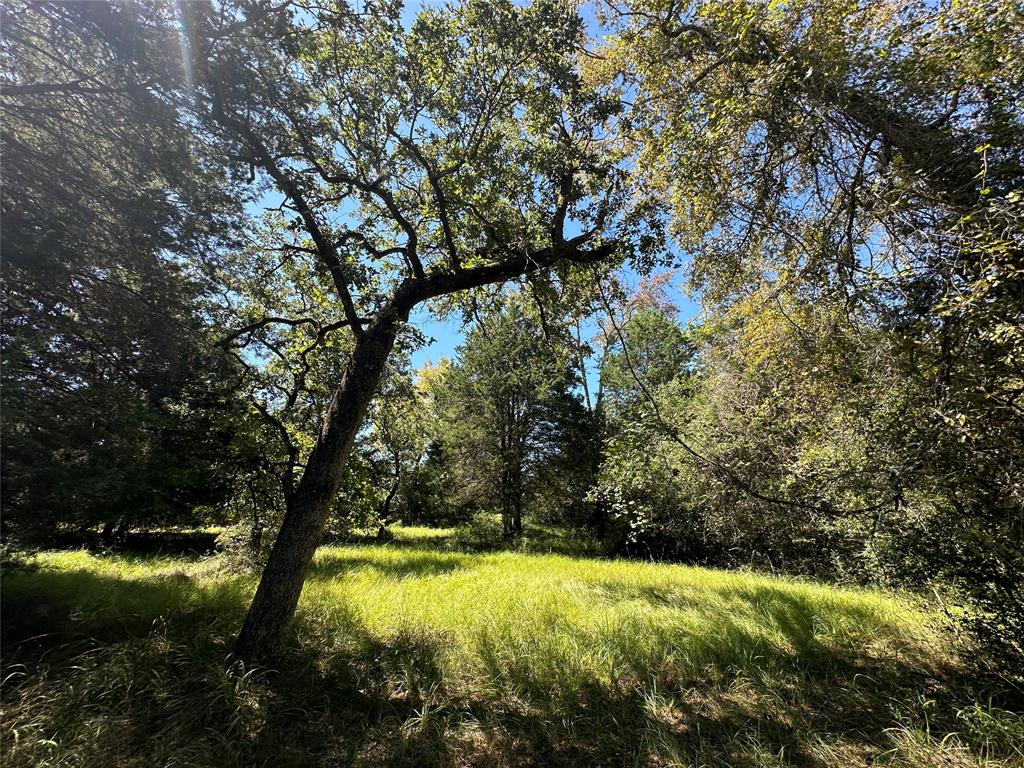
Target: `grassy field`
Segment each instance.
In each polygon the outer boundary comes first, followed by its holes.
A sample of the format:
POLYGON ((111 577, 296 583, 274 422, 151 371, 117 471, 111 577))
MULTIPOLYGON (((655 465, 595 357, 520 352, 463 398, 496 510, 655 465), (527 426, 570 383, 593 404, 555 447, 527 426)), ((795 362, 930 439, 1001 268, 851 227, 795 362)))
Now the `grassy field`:
POLYGON ((744 573, 523 552, 465 553, 444 548, 449 532, 400 528, 396 542, 321 548, 303 595, 293 648, 276 670, 247 669, 230 658, 230 646, 255 580, 229 572, 219 558, 96 556, 83 552, 43 553, 26 569, 8 570, 3 579, 3 766, 329 766, 439 765, 548 766, 1011 766, 1024 764, 1020 720, 994 707, 970 703, 977 697, 960 679, 961 662, 937 615, 896 596, 744 573))

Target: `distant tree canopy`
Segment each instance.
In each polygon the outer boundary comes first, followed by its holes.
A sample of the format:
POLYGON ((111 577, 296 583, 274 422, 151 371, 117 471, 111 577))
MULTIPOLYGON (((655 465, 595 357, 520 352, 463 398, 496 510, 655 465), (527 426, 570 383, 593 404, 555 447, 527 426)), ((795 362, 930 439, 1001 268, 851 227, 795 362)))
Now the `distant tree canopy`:
MULTIPOLYGON (((433 396, 438 415, 435 421, 442 447, 451 461, 454 478, 450 494, 481 507, 500 510, 504 535, 509 539, 521 534, 524 503, 541 495, 544 484, 569 492, 559 481, 570 481, 574 473, 561 456, 586 455, 586 447, 578 444, 579 432, 591 418, 574 391, 579 383, 558 338, 546 336, 540 320, 523 293, 502 296, 498 305, 479 318, 470 329, 456 361, 445 370, 443 377, 433 379, 433 396), (560 466, 559 478, 547 477, 551 464, 560 466)), ((572 494, 551 500, 557 509, 572 504, 572 494)))

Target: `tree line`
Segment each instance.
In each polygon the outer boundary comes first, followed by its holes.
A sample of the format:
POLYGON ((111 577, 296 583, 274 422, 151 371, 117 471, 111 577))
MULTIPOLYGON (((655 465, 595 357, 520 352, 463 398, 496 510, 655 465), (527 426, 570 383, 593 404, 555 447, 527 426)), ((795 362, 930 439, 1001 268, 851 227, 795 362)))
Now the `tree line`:
POLYGON ((462 2, 404 17, 399 3, 229 1, 208 4, 7 2, 2 12, 3 439, 4 537, 9 547, 34 546, 69 532, 97 531, 108 541, 130 528, 228 523, 263 574, 236 650, 247 659, 269 659, 285 636, 312 554, 327 532, 400 519, 442 523, 493 510, 510 540, 531 516, 588 531, 618 554, 761 567, 853 580, 949 590, 996 660, 1019 663, 1022 655, 1024 304, 1021 177, 1024 172, 1022 9, 1012 1, 959 4, 635 0, 576 9, 560 2, 462 2), (452 361, 414 373, 409 357, 425 340, 408 318, 417 307, 466 319, 466 341, 452 361), (702 315, 686 325, 676 317, 660 275, 681 263, 702 315), (646 278, 632 293, 616 277, 624 265, 646 278))

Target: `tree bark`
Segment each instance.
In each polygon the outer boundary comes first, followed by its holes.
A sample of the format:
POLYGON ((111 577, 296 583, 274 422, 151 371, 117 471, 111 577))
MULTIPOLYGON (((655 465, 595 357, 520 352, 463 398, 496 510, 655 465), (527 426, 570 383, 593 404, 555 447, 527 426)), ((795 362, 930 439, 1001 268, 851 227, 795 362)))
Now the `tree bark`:
POLYGON ((358 338, 349 364, 325 416, 324 423, 300 481, 288 501, 285 517, 235 646, 235 652, 241 658, 250 662, 271 660, 280 653, 285 633, 295 612, 309 565, 320 542, 324 526, 357 434, 379 383, 398 331, 408 315, 389 306, 358 338))
POLYGON ((505 541, 511 541, 514 537, 513 508, 511 493, 511 486, 510 469, 506 467, 502 470, 501 485, 501 508, 502 534, 505 541))
POLYGON ((387 527, 390 522, 390 511, 391 505, 399 489, 401 481, 401 470, 400 457, 396 454, 395 461, 395 476, 391 487, 384 501, 378 514, 378 525, 377 538, 381 540, 385 539, 387 535, 387 527))
POLYGON ((103 547, 111 547, 114 541, 114 535, 115 521, 109 520, 103 525, 100 540, 103 547))
POLYGON ((523 495, 522 482, 522 474, 521 463, 513 466, 511 491, 512 495, 512 534, 513 538, 518 538, 522 536, 523 529, 522 524, 522 499, 523 495))

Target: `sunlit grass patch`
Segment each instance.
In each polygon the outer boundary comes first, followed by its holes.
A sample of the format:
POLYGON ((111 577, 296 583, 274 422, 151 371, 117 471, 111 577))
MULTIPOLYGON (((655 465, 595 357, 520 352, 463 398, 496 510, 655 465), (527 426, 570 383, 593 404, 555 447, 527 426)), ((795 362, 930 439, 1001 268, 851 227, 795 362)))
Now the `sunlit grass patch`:
POLYGON ((814 582, 680 566, 507 552, 469 554, 445 549, 446 535, 405 528, 402 542, 325 547, 319 550, 300 603, 295 642, 277 673, 247 669, 231 658, 231 642, 255 585, 255 577, 229 573, 218 558, 98 556, 83 552, 43 553, 28 568, 3 574, 6 687, 3 696, 3 765, 485 765, 824 766, 889 765, 1012 766, 1015 759, 1015 716, 1002 710, 951 704, 957 662, 938 616, 905 597, 869 590, 836 588, 814 582))
POLYGON ((509 679, 540 688, 560 688, 564 682, 612 684, 624 677, 641 678, 657 673, 681 681, 706 674, 728 675, 770 664, 787 664, 797 669, 832 659, 866 655, 922 665, 938 662, 936 648, 941 647, 933 617, 898 598, 867 590, 837 589, 812 583, 678 566, 505 553, 478 555, 435 552, 410 552, 388 547, 322 548, 300 605, 304 614, 317 618, 310 632, 330 632, 334 611, 352 617, 377 638, 409 633, 443 639, 447 671, 464 677, 509 679))

